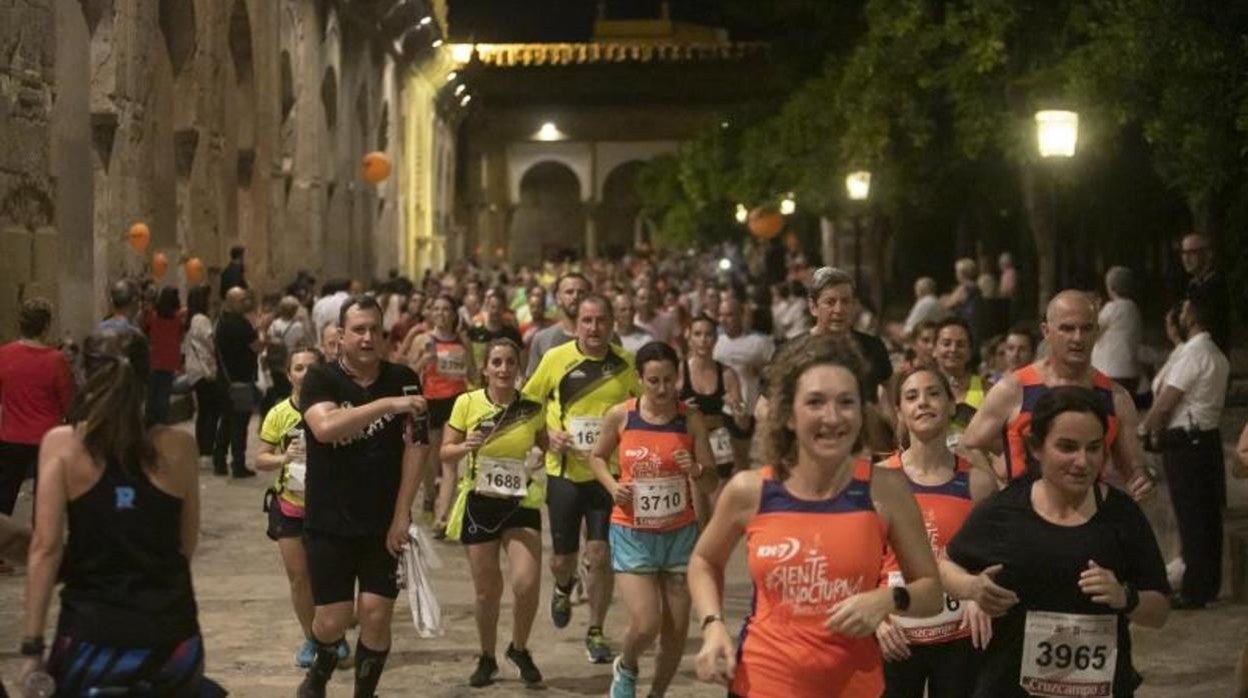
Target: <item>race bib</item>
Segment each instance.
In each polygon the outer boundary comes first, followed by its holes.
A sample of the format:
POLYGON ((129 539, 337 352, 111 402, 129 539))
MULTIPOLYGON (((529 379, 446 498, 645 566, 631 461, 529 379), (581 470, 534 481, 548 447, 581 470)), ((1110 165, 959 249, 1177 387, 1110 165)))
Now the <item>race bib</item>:
POLYGON ((306 485, 306 462, 293 461, 287 465, 287 477, 285 489, 291 492, 304 492, 306 485))
POLYGON ((1071 696, 1098 698, 1112 696, 1117 650, 1117 615, 1084 615, 1031 611, 1027 614, 1019 684, 1030 695, 1048 698, 1063 698, 1071 696))
POLYGON ((464 378, 467 374, 467 354, 462 346, 439 346, 436 352, 437 372, 441 375, 448 378, 464 378))
POLYGON ((569 422, 569 433, 571 437, 573 450, 586 454, 591 452, 601 433, 602 421, 601 417, 574 417, 569 422))
MULTIPOLYGON (((963 602, 943 594, 943 607, 940 612, 932 616, 920 618, 893 616, 892 620, 910 644, 932 644, 942 642, 957 634, 961 628, 964 611, 962 606, 963 602)), ((889 587, 904 586, 904 579, 900 571, 889 572, 889 587)))
POLYGON ((714 459, 716 465, 728 464, 734 462, 734 454, 732 446, 730 434, 726 427, 720 427, 709 432, 709 440, 714 459))
POLYGON ((490 496, 513 498, 527 496, 527 474, 524 461, 520 459, 494 458, 482 457, 477 459, 477 472, 475 491, 479 494, 490 496))
POLYGON ((634 523, 637 528, 659 528, 666 523, 682 514, 688 505, 685 483, 687 478, 682 475, 668 477, 640 479, 633 481, 633 503, 634 523))

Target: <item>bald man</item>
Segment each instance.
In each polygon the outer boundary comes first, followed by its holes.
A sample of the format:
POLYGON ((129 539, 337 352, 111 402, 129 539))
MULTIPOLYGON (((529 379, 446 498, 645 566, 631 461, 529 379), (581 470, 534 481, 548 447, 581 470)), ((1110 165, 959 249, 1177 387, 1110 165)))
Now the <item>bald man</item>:
POLYGON ((1004 463, 997 474, 1007 480, 1016 479, 1037 466, 1026 449, 1025 438, 1029 431, 1031 411, 1037 399, 1051 388, 1061 386, 1079 386, 1092 389, 1102 398, 1110 416, 1110 426, 1106 441, 1115 467, 1122 475, 1132 496, 1139 500, 1153 489, 1153 478, 1146 468, 1137 430, 1139 420, 1132 398, 1127 391, 1091 366, 1091 354, 1098 328, 1095 308, 1089 296, 1078 290, 1066 290, 1057 294, 1049 303, 1041 330, 1049 348, 1048 356, 1008 375, 992 387, 961 438, 961 446, 1004 455, 1004 463))
POLYGON ((250 292, 240 287, 233 287, 226 292, 222 311, 216 325, 215 338, 220 367, 229 386, 214 449, 213 461, 215 475, 231 474, 236 478, 253 477, 256 473, 246 467, 246 446, 249 420, 257 400, 254 384, 257 378, 257 357, 262 345, 260 334, 247 315, 251 311, 252 297, 250 292), (225 461, 230 456, 229 470, 225 461))

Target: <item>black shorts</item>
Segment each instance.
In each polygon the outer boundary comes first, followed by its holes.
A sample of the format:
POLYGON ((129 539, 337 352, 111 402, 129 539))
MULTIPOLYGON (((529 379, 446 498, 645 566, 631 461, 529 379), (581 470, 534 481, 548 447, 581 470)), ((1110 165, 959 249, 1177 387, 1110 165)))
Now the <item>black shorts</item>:
POLYGON ((526 528, 541 532, 541 516, 539 510, 520 506, 517 499, 493 497, 468 493, 460 537, 461 544, 470 545, 499 541, 506 530, 520 528, 526 528))
POLYGON ((441 428, 446 424, 450 416, 457 397, 449 397, 451 398, 433 399, 427 399, 429 422, 430 428, 441 428))
POLYGON ((717 464, 715 468, 719 479, 725 481, 730 479, 733 475, 735 471, 735 463, 727 463, 725 464, 717 464))
POLYGON ((605 488, 597 480, 577 483, 562 477, 550 476, 547 481, 547 503, 550 522, 553 553, 559 555, 575 554, 579 549, 582 519, 585 524, 587 541, 607 541, 609 534, 609 522, 614 502, 605 488))
POLYGON ((751 439, 755 431, 755 421, 753 417, 749 417, 747 426, 743 428, 738 425, 735 419, 726 419, 724 425, 733 439, 742 440, 746 440, 751 439))
POLYGON ((268 509, 268 526, 266 534, 271 540, 277 541, 281 539, 301 537, 303 534, 304 522, 303 518, 290 517, 282 512, 280 505, 277 501, 273 501, 268 509))
POLYGON ((341 537, 305 530, 304 541, 314 602, 317 606, 354 600, 357 582, 360 593, 369 593, 391 599, 398 597, 397 575, 398 561, 386 548, 384 535, 341 537))

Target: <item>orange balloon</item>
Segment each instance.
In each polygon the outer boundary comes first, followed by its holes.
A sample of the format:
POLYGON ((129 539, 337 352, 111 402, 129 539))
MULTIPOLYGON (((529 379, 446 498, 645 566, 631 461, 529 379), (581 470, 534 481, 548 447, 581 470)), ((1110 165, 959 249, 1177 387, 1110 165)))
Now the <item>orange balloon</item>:
POLYGON ((504 256, 505 252, 504 248, 500 246, 494 248, 494 255, 500 258, 504 256))
POLYGON ((153 255, 151 263, 151 267, 154 278, 160 278, 164 276, 168 268, 168 258, 163 252, 158 252, 153 255))
POLYGON ((391 161, 385 153, 378 151, 373 151, 364 156, 361 169, 363 179, 370 184, 378 184, 388 179, 391 173, 391 161))
POLYGON ((150 230, 146 224, 139 222, 135 222, 130 228, 127 236, 129 244, 134 251, 142 253, 149 246, 151 238, 150 230))
POLYGON ((760 239, 769 240, 775 237, 783 230, 784 224, 783 216, 775 208, 759 206, 750 211, 747 221, 747 225, 751 233, 760 239))
POLYGON ((203 280, 205 271, 202 261, 197 257, 192 257, 186 260, 185 266, 186 276, 189 283, 196 284, 203 280))

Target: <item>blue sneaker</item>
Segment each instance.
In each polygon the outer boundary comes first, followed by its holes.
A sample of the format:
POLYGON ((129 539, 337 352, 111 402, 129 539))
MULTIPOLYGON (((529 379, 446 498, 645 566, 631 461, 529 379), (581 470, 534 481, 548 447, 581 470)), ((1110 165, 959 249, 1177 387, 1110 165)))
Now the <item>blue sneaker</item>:
POLYGON ((316 650, 315 642, 309 638, 305 640, 295 655, 295 663, 298 668, 310 668, 315 658, 316 650))
POLYGON ((553 592, 550 605, 550 612, 553 625, 557 628, 565 628, 569 623, 571 618, 572 608, 572 603, 569 595, 561 591, 556 584, 553 592))
POLYGON ((598 628, 591 628, 588 633, 585 639, 585 643, 587 658, 590 663, 597 664, 605 664, 610 663, 615 654, 607 644, 602 630, 598 628))
POLYGON ((617 657, 613 663, 612 672, 612 680, 609 694, 610 698, 636 698, 636 688, 638 677, 638 671, 629 669, 623 666, 621 657, 617 657))
POLYGON ((338 658, 337 668, 342 669, 350 668, 352 665, 351 648, 344 637, 337 645, 336 650, 338 658))

